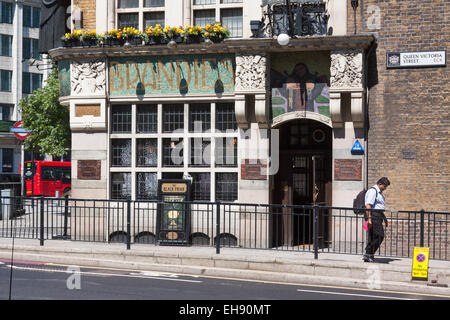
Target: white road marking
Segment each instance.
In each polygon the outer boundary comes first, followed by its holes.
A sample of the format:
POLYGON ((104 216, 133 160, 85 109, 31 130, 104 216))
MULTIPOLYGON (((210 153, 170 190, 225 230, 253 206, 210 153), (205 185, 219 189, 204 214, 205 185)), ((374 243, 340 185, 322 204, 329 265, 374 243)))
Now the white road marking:
POLYGON ((355 296, 373 298, 385 299, 404 300, 414 300, 416 299, 403 298, 388 296, 369 295, 361 294, 346 293, 340 292, 321 291, 319 290, 309 290, 297 289, 297 291, 301 292, 318 293, 323 294, 340 295, 355 296))
MULTIPOLYGON (((198 280, 178 279, 178 276, 173 274, 162 274, 152 273, 152 276, 147 275, 144 273, 119 274, 109 273, 105 273, 87 272, 83 271, 79 273, 81 275, 104 276, 121 277, 138 278, 145 279, 149 279, 164 280, 184 282, 197 283, 201 283, 204 281, 198 280)), ((25 267, 13 266, 14 269, 22 270, 35 271, 48 272, 71 273, 70 271, 64 270, 60 270, 41 268, 25 267)))

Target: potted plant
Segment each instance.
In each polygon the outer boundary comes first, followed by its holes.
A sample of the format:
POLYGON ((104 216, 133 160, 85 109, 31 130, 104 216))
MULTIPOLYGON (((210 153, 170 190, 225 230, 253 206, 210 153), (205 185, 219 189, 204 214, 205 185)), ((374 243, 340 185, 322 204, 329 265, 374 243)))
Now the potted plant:
POLYGON ((142 38, 143 40, 142 34, 143 33, 133 27, 127 27, 122 30, 122 36, 125 42, 127 41, 132 45, 138 45, 142 44, 142 38))
POLYGON ((163 36, 165 40, 169 42, 171 41, 175 41, 176 43, 180 43, 184 40, 181 38, 185 36, 184 35, 185 31, 183 27, 172 27, 166 26, 163 30, 163 36))
POLYGON ((66 33, 61 39, 64 47, 70 47, 81 46, 81 43, 80 38, 82 34, 82 32, 81 30, 77 30, 75 29, 74 31, 70 33, 66 33))
POLYGON ((95 29, 91 31, 83 32, 80 38, 81 42, 84 47, 88 47, 97 46, 98 44, 98 40, 99 40, 95 29))
POLYGON ((221 24, 217 22, 215 23, 210 25, 206 25, 204 31, 203 36, 205 40, 208 39, 215 43, 222 42, 222 41, 230 36, 230 31, 225 27, 221 26, 221 24))
POLYGON ((186 43, 199 43, 203 41, 203 36, 202 34, 204 29, 198 26, 186 26, 185 28, 184 39, 186 43))
POLYGON ((104 42, 103 40, 104 45, 109 46, 119 46, 123 45, 124 39, 123 41, 122 35, 122 31, 117 29, 115 29, 105 32, 104 36, 104 42))
POLYGON ((158 24, 154 27, 152 26, 146 27, 145 34, 147 36, 146 41, 146 43, 151 45, 164 43, 163 42, 163 38, 164 40, 163 33, 163 29, 160 24, 158 24))

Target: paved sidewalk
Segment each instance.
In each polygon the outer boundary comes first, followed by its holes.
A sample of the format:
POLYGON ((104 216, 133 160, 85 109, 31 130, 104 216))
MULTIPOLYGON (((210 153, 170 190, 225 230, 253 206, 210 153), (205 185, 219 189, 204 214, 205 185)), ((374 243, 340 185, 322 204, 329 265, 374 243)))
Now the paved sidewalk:
MULTIPOLYGON (((319 253, 319 259, 315 260, 313 254, 308 252, 294 252, 271 250, 260 250, 229 248, 221 248, 221 254, 215 254, 215 247, 187 247, 132 244, 131 250, 126 250, 126 244, 93 243, 58 240, 46 240, 44 246, 39 246, 39 240, 15 239, 14 260, 49 262, 62 264, 170 272, 210 276, 228 277, 267 281, 312 284, 324 284, 386 290, 406 291, 450 296, 450 261, 429 260, 429 281, 411 280, 412 258, 378 257, 375 263, 364 263, 360 256, 339 254, 319 253)), ((0 238, 0 259, 7 260, 11 258, 12 239, 0 238)))

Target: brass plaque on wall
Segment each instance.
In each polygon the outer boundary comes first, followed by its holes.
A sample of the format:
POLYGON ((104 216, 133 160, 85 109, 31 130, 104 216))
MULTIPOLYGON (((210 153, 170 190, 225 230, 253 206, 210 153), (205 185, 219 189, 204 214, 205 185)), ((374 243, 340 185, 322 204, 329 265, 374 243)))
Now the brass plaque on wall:
POLYGON ((362 159, 335 159, 334 166, 335 164, 334 176, 334 180, 347 181, 362 181, 362 159))
POLYGON ((101 109, 100 104, 96 104, 92 105, 76 105, 75 108, 75 117, 90 116, 96 117, 100 117, 101 115, 101 109))
POLYGON ((77 178, 80 180, 100 180, 101 178, 101 160, 78 160, 77 165, 78 170, 77 171, 77 178))

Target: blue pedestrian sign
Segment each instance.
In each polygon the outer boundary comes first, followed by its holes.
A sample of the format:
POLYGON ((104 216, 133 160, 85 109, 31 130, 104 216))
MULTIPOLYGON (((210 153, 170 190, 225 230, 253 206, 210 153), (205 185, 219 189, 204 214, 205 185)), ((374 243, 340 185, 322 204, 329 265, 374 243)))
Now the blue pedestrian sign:
POLYGON ((357 139, 353 146, 351 150, 351 152, 356 152, 360 153, 365 151, 364 150, 362 146, 358 140, 357 139))

